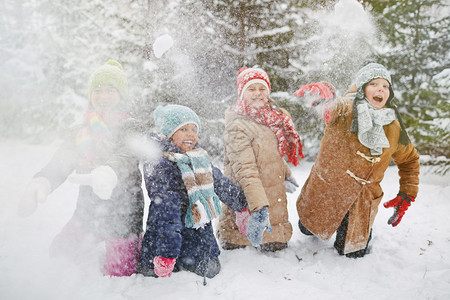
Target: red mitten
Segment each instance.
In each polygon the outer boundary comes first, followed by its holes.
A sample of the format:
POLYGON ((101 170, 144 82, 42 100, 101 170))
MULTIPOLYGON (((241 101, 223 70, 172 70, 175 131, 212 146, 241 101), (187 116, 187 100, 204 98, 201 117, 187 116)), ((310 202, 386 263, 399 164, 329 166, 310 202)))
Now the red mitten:
POLYGON ((247 225, 249 218, 250 220, 250 215, 247 207, 244 210, 235 212, 236 216, 236 223, 241 234, 247 236, 247 225))
POLYGON ((394 214, 389 218, 388 223, 389 224, 390 224, 394 227, 398 225, 402 219, 406 211, 411 204, 411 202, 415 202, 415 198, 414 198, 403 193, 398 193, 397 197, 383 204, 385 208, 387 208, 394 207, 395 209, 394 214))
POLYGON ((303 86, 293 94, 299 97, 303 97, 306 92, 310 94, 310 95, 314 95, 314 99, 310 105, 315 106, 331 101, 335 98, 336 94, 335 88, 329 83, 325 82, 317 82, 319 83, 314 83, 303 86))
POLYGON ((172 273, 176 260, 175 258, 166 258, 158 256, 156 256, 153 261, 154 265, 154 271, 157 276, 162 277, 170 277, 172 273))
POLYGON ((336 96, 336 91, 333 85, 327 82, 317 82, 319 83, 314 83, 303 86, 293 94, 297 96, 301 97, 305 96, 305 93, 308 93, 310 98, 312 99, 311 104, 312 107, 316 107, 323 104, 322 114, 325 122, 329 124, 331 117, 331 105, 330 105, 336 96))

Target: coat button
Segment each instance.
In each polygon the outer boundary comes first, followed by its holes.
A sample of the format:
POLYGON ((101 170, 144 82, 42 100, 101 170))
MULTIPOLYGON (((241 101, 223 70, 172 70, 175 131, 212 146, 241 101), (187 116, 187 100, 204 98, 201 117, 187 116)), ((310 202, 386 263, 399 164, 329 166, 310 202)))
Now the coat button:
POLYGON ((283 200, 280 198, 278 198, 278 202, 281 202, 283 200))

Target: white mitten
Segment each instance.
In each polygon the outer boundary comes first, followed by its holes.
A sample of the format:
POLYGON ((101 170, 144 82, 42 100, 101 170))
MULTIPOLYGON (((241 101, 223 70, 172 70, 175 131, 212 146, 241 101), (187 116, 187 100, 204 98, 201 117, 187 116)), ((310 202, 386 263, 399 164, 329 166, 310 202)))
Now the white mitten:
POLYGON ((20 201, 18 209, 18 215, 21 217, 26 217, 32 214, 37 208, 38 202, 42 203, 46 201, 47 198, 51 191, 51 183, 47 178, 43 177, 37 177, 33 178, 27 186, 23 195, 20 201))
POLYGON ((285 182, 286 190, 288 193, 294 193, 299 186, 295 178, 292 175, 287 178, 286 178, 285 182))
POLYGON ((68 177, 70 182, 82 185, 87 185, 91 186, 95 194, 102 199, 106 200, 110 198, 113 190, 116 186, 118 181, 117 176, 113 169, 109 166, 101 166, 96 168, 89 174, 73 174, 68 177))

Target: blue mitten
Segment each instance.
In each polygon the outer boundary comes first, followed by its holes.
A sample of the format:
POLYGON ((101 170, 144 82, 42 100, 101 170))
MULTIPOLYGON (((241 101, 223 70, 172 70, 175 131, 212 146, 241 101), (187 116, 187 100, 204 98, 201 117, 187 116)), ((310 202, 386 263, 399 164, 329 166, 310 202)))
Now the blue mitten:
POLYGON ((247 239, 251 242, 253 246, 257 246, 262 243, 263 235, 265 230, 271 234, 272 230, 270 223, 267 207, 263 207, 263 208, 257 211, 253 212, 247 224, 247 239))

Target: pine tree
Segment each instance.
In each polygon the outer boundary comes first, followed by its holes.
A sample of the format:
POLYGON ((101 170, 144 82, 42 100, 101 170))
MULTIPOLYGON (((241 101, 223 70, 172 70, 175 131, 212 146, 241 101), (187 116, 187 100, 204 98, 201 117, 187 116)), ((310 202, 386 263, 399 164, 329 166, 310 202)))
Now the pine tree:
POLYGON ((213 156, 221 156, 222 151, 221 136, 223 129, 223 118, 226 107, 235 103, 236 99, 236 83, 237 71, 243 66, 252 67, 256 66, 264 68, 268 72, 272 82, 272 91, 276 92, 288 88, 291 84, 298 70, 289 67, 290 61, 290 49, 285 46, 290 44, 293 34, 290 24, 290 17, 293 13, 289 11, 290 6, 281 1, 260 1, 218 0, 202 1, 186 0, 173 7, 176 12, 176 22, 172 21, 173 26, 169 31, 175 41, 178 60, 166 58, 167 64, 176 66, 182 56, 184 64, 168 71, 175 71, 173 77, 178 79, 172 82, 172 88, 165 93, 171 94, 172 101, 182 104, 187 103, 196 111, 205 122, 202 144, 213 156))
POLYGON ((408 131, 420 153, 429 155, 450 157, 450 126, 448 121, 450 117, 449 86, 450 79, 449 75, 450 63, 448 53, 450 45, 450 18, 448 14, 448 4, 436 0, 420 1, 389 1, 383 6, 376 6, 375 9, 379 12, 378 21, 386 38, 386 42, 389 46, 389 50, 381 54, 380 62, 384 63, 392 73, 394 88, 408 131))
MULTIPOLYGON (((14 66, 3 81, 8 88, 1 89, 1 105, 9 107, 10 103, 14 103, 13 107, 21 112, 22 118, 12 120, 2 134, 14 134, 18 137, 32 137, 36 139, 44 137, 54 137, 53 133, 63 134, 77 120, 87 106, 87 84, 90 73, 110 58, 120 61, 128 75, 131 88, 139 74, 133 70, 139 71, 143 61, 142 49, 145 42, 144 16, 145 9, 141 9, 134 1, 118 3, 114 1, 79 1, 75 7, 72 1, 64 0, 55 2, 45 0, 36 2, 17 1, 5 2, 0 17, 5 20, 4 27, 0 27, 2 33, 1 50, 5 54, 1 63, 7 70, 9 65, 14 66), (19 16, 27 17, 26 21, 19 16)), ((11 117, 10 108, 7 114, 6 119, 11 117)))

